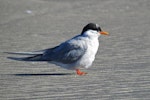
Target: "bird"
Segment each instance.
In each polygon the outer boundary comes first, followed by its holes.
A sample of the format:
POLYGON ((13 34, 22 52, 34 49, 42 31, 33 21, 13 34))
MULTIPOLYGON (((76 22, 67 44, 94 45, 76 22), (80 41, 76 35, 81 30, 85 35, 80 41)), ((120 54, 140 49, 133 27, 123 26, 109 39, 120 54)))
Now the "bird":
POLYGON ((47 62, 59 66, 66 69, 73 70, 77 73, 75 74, 82 76, 82 75, 86 75, 87 73, 80 70, 82 68, 89 68, 92 64, 95 59, 95 57, 99 47, 99 40, 98 40, 101 35, 109 35, 109 33, 105 31, 102 31, 101 27, 97 24, 93 23, 88 23, 88 24, 84 26, 80 34, 54 47, 42 50, 35 51, 29 52, 6 52, 4 53, 23 55, 29 55, 26 57, 6 57, 13 60, 24 61, 31 61, 47 62))

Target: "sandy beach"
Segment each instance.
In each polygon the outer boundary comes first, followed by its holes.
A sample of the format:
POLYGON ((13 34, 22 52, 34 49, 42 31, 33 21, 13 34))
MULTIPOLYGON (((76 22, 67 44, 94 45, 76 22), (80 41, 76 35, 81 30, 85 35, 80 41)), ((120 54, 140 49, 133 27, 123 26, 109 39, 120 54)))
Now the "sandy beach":
POLYGON ((150 98, 150 0, 0 0, 0 100, 149 100, 150 98), (8 56, 15 56, 13 55, 2 53, 8 51, 14 52, 23 51, 33 51, 53 47, 70 38, 80 33, 85 25, 90 22, 99 23, 103 31, 107 31, 111 34, 108 36, 101 36, 99 40, 100 46, 93 65, 88 69, 80 69, 83 71, 87 72, 88 74, 84 76, 76 76, 75 71, 63 69, 55 65, 42 62, 32 63, 34 62, 20 62, 7 59, 8 56))

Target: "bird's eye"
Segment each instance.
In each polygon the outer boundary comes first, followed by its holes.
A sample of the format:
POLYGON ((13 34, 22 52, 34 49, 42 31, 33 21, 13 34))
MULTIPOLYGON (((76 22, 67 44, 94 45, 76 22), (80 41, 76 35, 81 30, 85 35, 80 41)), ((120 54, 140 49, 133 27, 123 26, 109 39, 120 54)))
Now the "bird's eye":
POLYGON ((98 27, 98 31, 101 31, 101 29, 102 28, 98 27))

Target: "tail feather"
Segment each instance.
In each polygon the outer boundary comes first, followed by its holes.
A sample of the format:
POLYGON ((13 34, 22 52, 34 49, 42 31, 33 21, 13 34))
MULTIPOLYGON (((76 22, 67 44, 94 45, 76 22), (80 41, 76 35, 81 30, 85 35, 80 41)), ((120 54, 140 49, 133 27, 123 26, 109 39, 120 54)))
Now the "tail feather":
POLYGON ((44 53, 42 52, 3 52, 9 54, 24 55, 36 55, 44 53))
POLYGON ((19 58, 15 57, 6 57, 9 59, 20 61, 44 61, 44 59, 42 59, 42 54, 38 54, 38 55, 27 57, 23 57, 19 58))

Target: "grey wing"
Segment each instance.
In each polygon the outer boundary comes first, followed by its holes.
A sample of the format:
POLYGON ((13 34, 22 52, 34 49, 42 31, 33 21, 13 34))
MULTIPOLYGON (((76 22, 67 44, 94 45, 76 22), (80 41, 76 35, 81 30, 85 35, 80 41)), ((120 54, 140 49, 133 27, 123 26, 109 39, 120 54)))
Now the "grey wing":
POLYGON ((23 57, 6 57, 13 60, 22 61, 48 61, 42 58, 45 58, 43 56, 46 51, 54 51, 52 50, 58 47, 53 47, 55 48, 51 48, 43 50, 30 52, 4 52, 10 54, 24 55, 31 55, 33 56, 23 57))
POLYGON ((74 44, 76 43, 70 43, 66 42, 54 48, 48 50, 44 53, 43 58, 43 59, 47 61, 51 61, 60 62, 66 64, 72 63, 80 59, 84 54, 86 50, 86 48, 84 48, 80 45, 78 43, 74 44))

